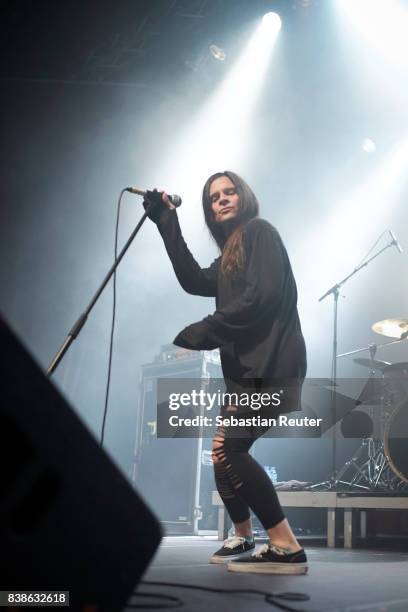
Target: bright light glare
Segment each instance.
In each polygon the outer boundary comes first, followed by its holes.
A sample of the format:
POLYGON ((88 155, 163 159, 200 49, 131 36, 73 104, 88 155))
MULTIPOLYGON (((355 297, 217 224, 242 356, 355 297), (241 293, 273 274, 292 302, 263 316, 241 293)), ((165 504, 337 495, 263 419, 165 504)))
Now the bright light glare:
POLYGON ((376 151, 376 146, 374 142, 374 141, 369 138, 366 138, 362 141, 361 146, 363 151, 368 154, 373 153, 376 151))
POLYGON ((158 168, 158 175, 161 184, 165 184, 169 190, 179 191, 185 201, 191 201, 195 206, 181 207, 180 214, 193 220, 196 227, 197 206, 200 190, 206 178, 216 171, 228 169, 241 169, 248 154, 248 145, 250 138, 250 129, 254 106, 259 96, 270 61, 270 55, 279 31, 274 17, 275 26, 272 30, 269 23, 266 27, 262 21, 258 24, 249 41, 234 64, 226 70, 226 75, 223 81, 203 103, 197 114, 186 126, 180 136, 179 142, 172 146, 171 153, 162 168, 158 168))
POLYGON ((399 67, 403 68, 408 66, 408 7, 399 0, 337 0, 338 6, 342 9, 350 24, 366 42, 386 59, 399 67))
MULTIPOLYGON (((203 218, 201 208, 201 191, 205 181, 212 173, 229 169, 245 175, 245 167, 249 162, 249 144, 251 144, 251 128, 255 103, 259 97, 270 62, 270 58, 279 30, 270 31, 261 20, 249 40, 243 48, 235 63, 231 67, 224 61, 226 76, 219 86, 211 90, 200 106, 195 116, 186 119, 182 129, 178 133, 178 139, 164 152, 160 163, 155 163, 150 182, 160 188, 165 187, 169 193, 175 192, 180 194, 184 203, 178 211, 187 243, 194 246, 193 251, 198 260, 207 261, 214 257, 214 248, 207 232, 203 232, 203 218)), ((152 265, 151 274, 162 282, 170 282, 170 276, 160 254, 160 264, 152 265)), ((157 262, 157 242, 148 239, 148 234, 143 245, 146 261, 157 262)))
MULTIPOLYGON (((186 119, 181 129, 177 131, 178 137, 163 153, 162 159, 154 162, 151 177, 144 177, 145 181, 160 188, 164 188, 170 193, 179 193, 184 201, 179 211, 182 227, 187 243, 193 245, 192 250, 199 261, 208 261, 216 255, 208 232, 203 232, 203 219, 201 207, 201 191, 206 178, 215 172, 229 169, 245 175, 245 166, 249 164, 251 137, 251 129, 255 104, 259 96, 270 62, 271 53, 278 35, 279 30, 270 31, 261 20, 234 64, 230 66, 224 61, 226 76, 219 86, 209 90, 208 96, 204 99, 195 116, 186 119)), ((143 243, 144 261, 155 262, 151 267, 152 278, 159 280, 154 286, 159 286, 163 282, 170 282, 171 276, 162 259, 162 253, 158 257, 157 244, 147 233, 143 243)), ((138 264, 134 268, 136 274, 138 264)))
POLYGON ((268 12, 263 16, 262 21, 263 29, 267 30, 270 33, 278 33, 281 28, 282 22, 280 17, 277 13, 273 12, 268 12))

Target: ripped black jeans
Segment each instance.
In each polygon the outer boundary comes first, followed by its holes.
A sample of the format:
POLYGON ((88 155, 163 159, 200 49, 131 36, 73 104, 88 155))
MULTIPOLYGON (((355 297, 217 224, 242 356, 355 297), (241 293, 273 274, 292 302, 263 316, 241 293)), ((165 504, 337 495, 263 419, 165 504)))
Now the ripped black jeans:
MULTIPOLYGON (((274 527, 285 518, 275 489, 269 477, 263 468, 248 452, 255 441, 263 435, 270 427, 248 426, 218 427, 213 442, 213 460, 216 486, 222 500, 233 523, 240 523, 250 519, 250 508, 258 518, 265 530, 274 527)), ((254 413, 248 414, 236 414, 223 408, 221 414, 225 419, 233 415, 239 418, 253 417, 254 413)))

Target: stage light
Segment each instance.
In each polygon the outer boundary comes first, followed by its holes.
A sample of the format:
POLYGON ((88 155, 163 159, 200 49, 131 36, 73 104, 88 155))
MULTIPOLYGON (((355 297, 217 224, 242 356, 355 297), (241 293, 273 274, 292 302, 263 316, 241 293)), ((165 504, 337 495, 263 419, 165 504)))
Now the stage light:
POLYGON ((374 141, 369 138, 366 138, 362 141, 361 146, 362 150, 366 153, 370 154, 375 152, 376 150, 376 146, 374 142, 374 141))
POLYGON ((191 139, 184 139, 182 146, 188 159, 199 151, 199 165, 211 171, 221 167, 237 167, 242 161, 250 134, 248 127, 253 109, 260 92, 270 61, 271 52, 278 35, 280 24, 280 17, 273 13, 266 23, 261 20, 235 62, 226 73, 225 78, 204 104, 187 132, 191 139), (186 151, 190 145, 192 151, 186 151))
POLYGON ((209 49, 212 55, 216 60, 220 61, 224 61, 226 58, 226 54, 224 50, 220 47, 214 44, 209 45, 209 49))
POLYGON ((262 24, 264 29, 268 30, 268 32, 276 34, 280 31, 282 23, 280 16, 274 12, 268 12, 263 16, 262 20, 262 24))

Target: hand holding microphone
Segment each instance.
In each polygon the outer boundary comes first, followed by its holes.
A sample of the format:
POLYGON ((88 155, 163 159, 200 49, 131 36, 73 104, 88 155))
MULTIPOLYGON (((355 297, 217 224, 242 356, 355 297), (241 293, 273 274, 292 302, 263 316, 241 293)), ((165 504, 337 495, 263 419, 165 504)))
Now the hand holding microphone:
POLYGON ((165 218, 169 211, 173 210, 177 207, 172 202, 167 194, 163 191, 158 191, 155 189, 152 191, 147 191, 144 196, 143 205, 150 219, 156 224, 165 218))
POLYGON ((160 191, 158 192, 162 194, 162 201, 167 205, 170 210, 174 210, 177 206, 177 205, 173 203, 173 200, 174 196, 170 196, 164 191, 160 191))
POLYGON ((128 187, 125 191, 144 196, 143 205, 148 214, 149 217, 153 222, 158 223, 162 217, 163 213, 167 213, 168 210, 172 210, 181 205, 182 201, 179 195, 169 195, 162 190, 158 191, 157 189, 151 190, 144 190, 134 187, 128 187))

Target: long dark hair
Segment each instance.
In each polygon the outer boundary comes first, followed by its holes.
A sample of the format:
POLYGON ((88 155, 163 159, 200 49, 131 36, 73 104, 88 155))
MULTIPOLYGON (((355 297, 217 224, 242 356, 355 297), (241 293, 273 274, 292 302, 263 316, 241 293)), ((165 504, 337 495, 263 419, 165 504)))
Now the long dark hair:
POLYGON ((256 197, 249 185, 236 173, 229 171, 223 171, 211 175, 207 180, 204 186, 202 196, 202 201, 205 220, 207 227, 222 253, 221 267, 223 274, 228 274, 233 273, 244 266, 245 260, 242 234, 245 224, 251 219, 259 216, 259 205, 256 197), (221 225, 216 222, 214 216, 209 192, 211 183, 222 176, 228 177, 234 185, 239 199, 239 211, 237 219, 238 224, 234 231, 228 236, 225 235, 224 230, 221 225))

